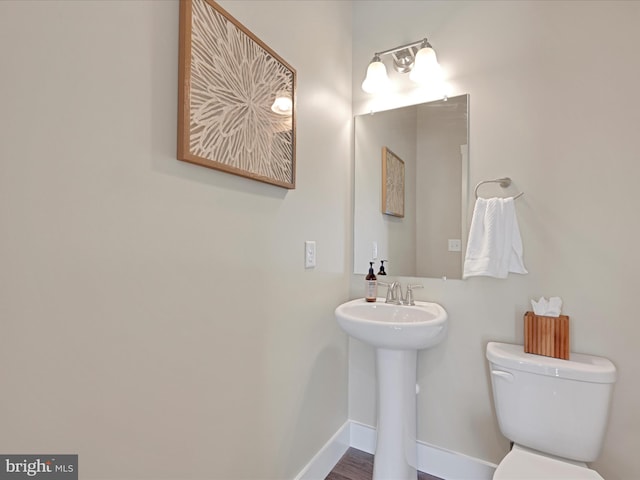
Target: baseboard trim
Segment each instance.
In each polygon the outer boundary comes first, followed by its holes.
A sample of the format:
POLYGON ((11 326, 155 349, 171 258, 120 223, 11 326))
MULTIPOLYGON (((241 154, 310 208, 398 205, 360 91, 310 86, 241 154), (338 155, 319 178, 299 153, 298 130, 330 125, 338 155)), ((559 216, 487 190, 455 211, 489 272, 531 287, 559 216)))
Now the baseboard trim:
MULTIPOLYGON (((376 428, 353 421, 347 421, 333 436, 314 457, 311 461, 296 478, 296 480, 322 480, 327 476, 349 447, 352 447, 371 454, 375 453, 376 437, 376 428)), ((417 446, 417 452, 418 470, 448 480, 491 480, 497 465, 456 452, 418 441, 417 446)))
POLYGON ((477 458, 418 441, 417 443, 418 451, 418 469, 426 473, 448 480, 492 480, 497 465, 477 458))
POLYGON ((295 480, 324 480, 341 458, 350 446, 350 428, 348 420, 330 439, 295 478, 295 480))

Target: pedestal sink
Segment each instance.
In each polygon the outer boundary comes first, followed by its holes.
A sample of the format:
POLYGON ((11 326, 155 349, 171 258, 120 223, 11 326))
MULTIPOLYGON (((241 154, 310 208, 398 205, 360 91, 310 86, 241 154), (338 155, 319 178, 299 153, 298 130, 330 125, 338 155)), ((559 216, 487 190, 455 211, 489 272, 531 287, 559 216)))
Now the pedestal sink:
POLYGON ((436 303, 416 301, 414 306, 386 304, 384 299, 378 298, 376 302, 367 302, 363 299, 353 300, 342 304, 335 309, 335 316, 341 328, 351 336, 376 348, 376 357, 378 392, 377 444, 374 459, 373 480, 417 480, 416 419, 416 379, 417 351, 437 345, 445 338, 447 327, 447 314, 443 307, 436 303))

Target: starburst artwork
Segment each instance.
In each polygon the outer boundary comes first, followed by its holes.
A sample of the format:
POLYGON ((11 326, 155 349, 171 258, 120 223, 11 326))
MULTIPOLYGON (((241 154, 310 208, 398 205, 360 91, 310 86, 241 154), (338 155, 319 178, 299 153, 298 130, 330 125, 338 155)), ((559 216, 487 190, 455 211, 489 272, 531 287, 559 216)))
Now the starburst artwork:
POLYGON ((180 49, 178 141, 178 159, 291 189, 295 187, 295 92, 296 74, 295 70, 213 0, 180 0, 180 49))
POLYGON ((382 212, 385 214, 404 218, 405 177, 405 162, 401 159, 385 146, 382 151, 382 212))

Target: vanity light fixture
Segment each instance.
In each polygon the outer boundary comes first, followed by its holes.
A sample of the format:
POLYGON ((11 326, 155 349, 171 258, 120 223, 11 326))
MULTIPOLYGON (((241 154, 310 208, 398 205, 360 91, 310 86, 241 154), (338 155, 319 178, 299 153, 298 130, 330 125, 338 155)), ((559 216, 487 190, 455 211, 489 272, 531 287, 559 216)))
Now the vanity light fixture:
POLYGON ((391 82, 387 74, 386 68, 384 64, 381 60, 379 54, 376 53, 368 66, 366 76, 362 84, 362 89, 368 93, 376 93, 384 90, 388 88, 391 82))
POLYGON ((377 93, 383 91, 389 87, 391 83, 385 65, 380 58, 385 55, 392 55, 394 69, 399 73, 408 73, 411 80, 419 84, 425 84, 434 81, 441 81, 442 77, 435 51, 426 38, 424 39, 380 52, 376 52, 367 69, 366 76, 362 84, 363 91, 370 93, 377 93))

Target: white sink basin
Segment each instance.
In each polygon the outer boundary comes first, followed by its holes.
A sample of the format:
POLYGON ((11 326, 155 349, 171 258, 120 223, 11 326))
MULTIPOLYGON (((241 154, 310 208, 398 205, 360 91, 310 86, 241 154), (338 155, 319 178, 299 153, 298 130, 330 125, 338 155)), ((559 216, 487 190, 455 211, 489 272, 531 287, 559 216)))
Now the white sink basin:
POLYGON ((397 350, 418 350, 431 347, 441 342, 445 337, 447 325, 447 314, 443 307, 436 303, 416 301, 414 306, 386 304, 384 299, 378 298, 377 302, 367 302, 363 299, 357 299, 342 304, 336 308, 335 313, 338 322, 344 331, 353 337, 377 348, 397 350))

